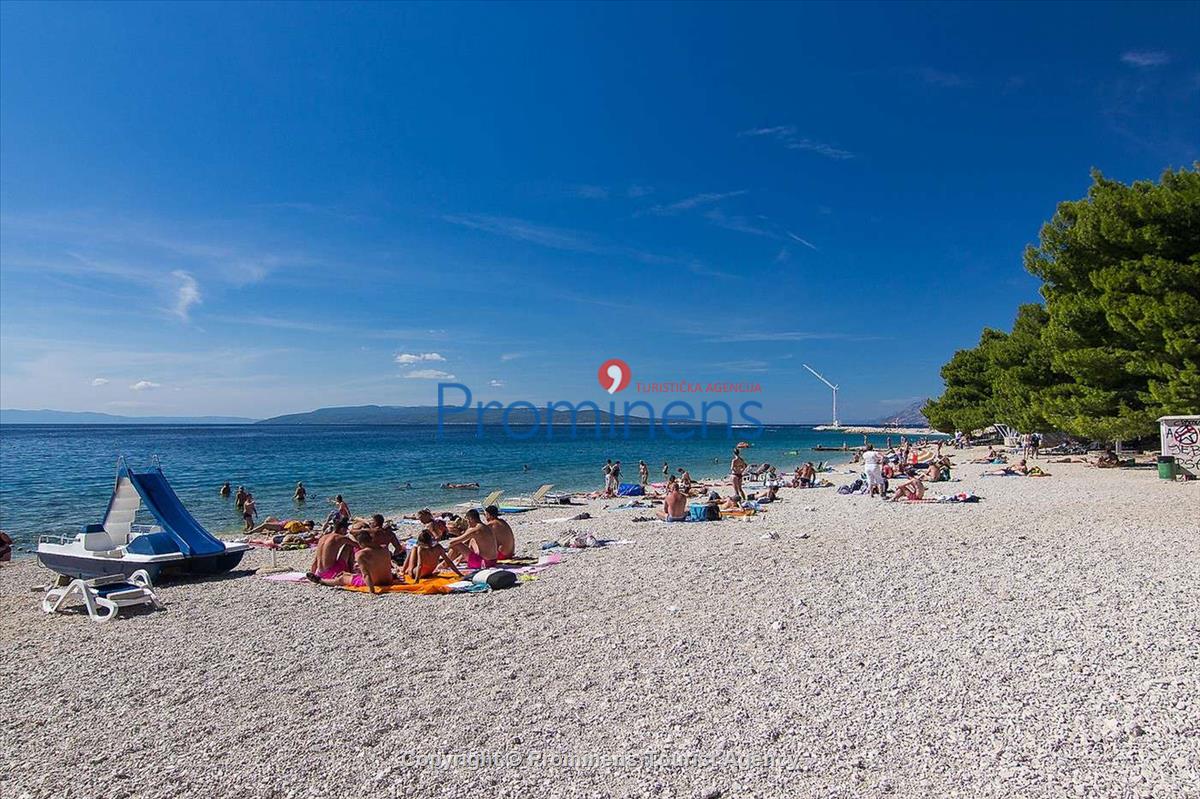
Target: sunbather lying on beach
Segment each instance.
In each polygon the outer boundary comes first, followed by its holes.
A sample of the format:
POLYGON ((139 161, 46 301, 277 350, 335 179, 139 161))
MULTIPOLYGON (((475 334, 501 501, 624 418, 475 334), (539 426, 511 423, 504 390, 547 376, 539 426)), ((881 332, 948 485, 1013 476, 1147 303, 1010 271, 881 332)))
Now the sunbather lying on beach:
POLYGON ((998 452, 990 447, 988 453, 985 457, 972 460, 971 463, 976 464, 998 464, 1007 462, 1007 457, 1003 454, 998 452))
POLYGON ((489 525, 483 522, 477 510, 469 509, 465 515, 468 526, 466 531, 450 539, 446 543, 450 557, 457 562, 465 562, 469 569, 491 568, 497 564, 497 545, 495 533, 489 525))
POLYGON ((663 510, 657 513, 659 518, 666 521, 684 521, 688 518, 687 497, 681 492, 676 484, 672 483, 669 487, 667 494, 663 501, 663 510))
POLYGON ((356 535, 356 540, 359 547, 354 556, 355 571, 343 571, 329 577, 321 577, 316 573, 310 572, 305 575, 312 582, 333 587, 348 586, 367 587, 371 593, 377 593, 377 589, 391 585, 394 581, 391 559, 387 551, 374 545, 369 530, 360 530, 356 535))
POLYGON ((1021 459, 1016 466, 1006 466, 1002 468, 983 472, 980 476, 1025 476, 1030 472, 1025 459, 1021 459))
POLYGON ((485 522, 491 529, 496 541, 498 560, 504 560, 513 557, 515 552, 515 535, 510 525, 500 517, 499 507, 490 504, 485 510, 485 522))
POLYGON ((1115 468, 1124 465, 1132 465, 1132 460, 1123 464, 1113 449, 1110 448, 1105 450, 1101 455, 1096 458, 1094 465, 1099 468, 1115 468))
POLYGON ((926 490, 921 477, 916 477, 909 480, 896 488, 890 500, 894 502, 903 500, 908 501, 922 500, 926 490))
POLYGON ((300 534, 313 531, 317 525, 314 520, 301 521, 292 519, 284 521, 270 515, 266 520, 248 532, 252 534, 266 531, 267 532, 278 533, 283 532, 295 534, 300 534))
POLYGON ((423 578, 434 575, 438 570, 439 565, 443 563, 461 577, 462 573, 443 547, 435 538, 434 533, 427 528, 421 531, 417 537, 417 543, 409 549, 401 573, 402 578, 409 579, 415 584, 423 578))

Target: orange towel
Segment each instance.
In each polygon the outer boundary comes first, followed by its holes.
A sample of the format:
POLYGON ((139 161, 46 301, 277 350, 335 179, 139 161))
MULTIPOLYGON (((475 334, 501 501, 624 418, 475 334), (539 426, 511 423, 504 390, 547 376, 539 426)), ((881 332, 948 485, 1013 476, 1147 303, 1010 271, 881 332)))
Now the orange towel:
MULTIPOLYGON (((436 576, 424 578, 417 584, 409 582, 395 584, 377 589, 379 593, 404 593, 429 595, 450 593, 448 586, 465 578, 450 572, 439 572, 436 576)), ((342 590, 367 593, 371 590, 365 586, 340 586, 342 590)))

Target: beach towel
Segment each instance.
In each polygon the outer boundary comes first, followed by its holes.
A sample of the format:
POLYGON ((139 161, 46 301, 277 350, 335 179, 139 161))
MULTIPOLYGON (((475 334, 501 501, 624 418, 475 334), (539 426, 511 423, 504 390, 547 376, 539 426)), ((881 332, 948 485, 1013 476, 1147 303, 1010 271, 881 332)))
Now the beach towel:
MULTIPOLYGON (((439 572, 436 576, 424 578, 417 584, 408 582, 395 584, 377 589, 377 593, 403 593, 425 595, 474 592, 470 589, 464 590, 452 590, 451 585, 464 579, 452 572, 439 572)), ((341 590, 365 593, 369 593, 371 589, 365 586, 340 586, 341 590)), ((482 590, 487 590, 487 586, 482 586, 482 590)))
POLYGON ((304 572, 294 571, 289 571, 281 573, 262 575, 262 579, 279 582, 290 582, 297 583, 308 582, 304 572))
POLYGON ((617 490, 617 495, 625 497, 636 496, 641 496, 645 494, 643 487, 639 484, 635 484, 621 483, 617 490))

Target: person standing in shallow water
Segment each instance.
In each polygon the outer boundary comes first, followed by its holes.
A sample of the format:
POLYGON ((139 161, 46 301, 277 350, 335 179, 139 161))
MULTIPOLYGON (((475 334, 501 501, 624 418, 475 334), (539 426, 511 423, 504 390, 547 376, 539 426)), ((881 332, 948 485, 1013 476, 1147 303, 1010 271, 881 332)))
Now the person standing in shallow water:
POLYGON ((306 490, 302 483, 298 481, 293 498, 297 504, 303 504, 306 500, 306 490))
POLYGON ((222 498, 227 499, 230 497, 231 491, 231 487, 229 482, 226 480, 219 490, 219 494, 222 498))
POLYGON ((647 487, 649 479, 649 472, 647 464, 644 460, 640 460, 638 468, 640 484, 643 488, 643 489, 647 487))
POLYGON ((739 501, 746 501, 746 495, 743 488, 743 476, 748 464, 742 457, 739 449, 734 448, 730 466, 733 490, 736 497, 739 501))

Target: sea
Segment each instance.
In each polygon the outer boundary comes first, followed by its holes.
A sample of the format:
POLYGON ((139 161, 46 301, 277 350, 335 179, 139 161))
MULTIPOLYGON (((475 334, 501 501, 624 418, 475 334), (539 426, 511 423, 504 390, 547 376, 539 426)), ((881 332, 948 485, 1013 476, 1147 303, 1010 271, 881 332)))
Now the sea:
MULTIPOLYGON (((744 454, 751 463, 768 463, 788 471, 808 460, 837 464, 848 461, 852 453, 812 451, 814 446, 862 445, 864 435, 814 429, 810 426, 770 426, 760 430, 725 429, 688 440, 668 440, 660 429, 629 427, 628 436, 596 438, 594 428, 557 428, 550 439, 513 440, 501 428, 447 427, 439 437, 436 426, 188 425, 0 425, 0 528, 12 537, 19 552, 33 549, 40 534, 75 534, 82 525, 102 520, 121 455, 135 469, 158 464, 193 515, 215 534, 237 534, 243 526, 232 500, 218 496, 222 482, 245 487, 254 495, 260 516, 323 520, 332 508, 331 497, 342 493, 355 515, 407 513, 421 508, 450 509, 502 488, 505 498, 526 495, 548 482, 558 491, 591 491, 603 488, 602 468, 607 458, 622 461, 622 482, 637 482, 638 459, 647 461, 653 481, 661 481, 664 460, 673 470, 684 466, 696 479, 726 475, 733 444, 745 440, 753 445, 744 454), (298 480, 308 489, 308 501, 300 507, 291 499, 298 480), (476 483, 479 490, 443 490, 442 483, 476 483)), ((888 436, 872 435, 870 441, 881 447, 888 436)))

